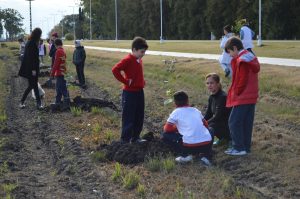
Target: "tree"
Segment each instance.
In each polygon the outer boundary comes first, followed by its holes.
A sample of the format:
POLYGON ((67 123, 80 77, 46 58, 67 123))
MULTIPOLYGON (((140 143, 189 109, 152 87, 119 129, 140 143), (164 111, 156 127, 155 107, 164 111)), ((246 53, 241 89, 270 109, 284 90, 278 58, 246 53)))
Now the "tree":
POLYGON ((18 35, 24 32, 24 31, 22 28, 23 24, 22 22, 23 18, 20 13, 16 10, 11 8, 7 8, 7 9, 2 10, 2 12, 4 23, 4 28, 6 29, 8 36, 9 39, 11 40, 15 39, 18 35))

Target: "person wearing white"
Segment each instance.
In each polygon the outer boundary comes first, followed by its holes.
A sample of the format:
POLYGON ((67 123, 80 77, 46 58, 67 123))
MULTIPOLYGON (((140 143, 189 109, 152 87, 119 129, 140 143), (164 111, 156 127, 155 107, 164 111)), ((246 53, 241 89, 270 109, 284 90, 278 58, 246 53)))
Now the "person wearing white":
POLYGON ((164 132, 162 135, 162 140, 171 146, 181 155, 175 159, 178 162, 188 162, 192 160, 192 155, 198 155, 202 152, 203 156, 201 160, 206 166, 211 156, 211 149, 213 140, 212 136, 206 126, 207 124, 202 114, 197 108, 191 107, 188 104, 188 95, 183 91, 179 91, 174 94, 174 101, 177 108, 171 113, 164 127, 164 132))
POLYGON ((231 64, 232 56, 231 58, 230 54, 225 51, 225 45, 229 38, 235 35, 232 33, 232 29, 231 26, 227 25, 223 28, 224 34, 224 36, 223 36, 220 44, 220 48, 223 50, 221 55, 219 59, 219 61, 220 65, 223 70, 225 74, 225 77, 229 77, 231 80, 232 75, 232 71, 231 64))
POLYGON ((252 40, 253 36, 254 38, 255 32, 250 29, 249 24, 246 20, 245 18, 242 22, 243 24, 243 25, 240 30, 240 38, 242 41, 242 45, 243 43, 244 49, 245 49, 252 53, 253 54, 254 54, 252 50, 252 49, 254 46, 252 40))
POLYGON ((39 45, 39 53, 40 61, 40 65, 44 65, 44 59, 43 59, 46 54, 46 48, 45 44, 44 44, 42 39, 41 38, 39 45))

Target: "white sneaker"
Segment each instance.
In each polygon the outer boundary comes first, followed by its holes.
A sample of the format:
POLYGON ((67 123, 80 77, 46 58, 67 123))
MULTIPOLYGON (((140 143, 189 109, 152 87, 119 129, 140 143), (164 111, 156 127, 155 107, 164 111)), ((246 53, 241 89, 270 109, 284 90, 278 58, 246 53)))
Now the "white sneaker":
POLYGON ((200 160, 205 166, 210 167, 212 165, 210 161, 205 157, 202 157, 200 160))
POLYGON ((19 106, 19 108, 23 109, 24 107, 25 109, 25 104, 24 103, 20 103, 19 106))
POLYGON ((175 159, 176 162, 181 163, 187 163, 192 161, 193 160, 193 156, 191 155, 189 155, 185 157, 180 156, 176 158, 175 159))
POLYGON ((247 155, 247 152, 245 151, 239 151, 235 149, 230 149, 232 150, 226 150, 224 153, 228 155, 236 156, 240 156, 247 155))

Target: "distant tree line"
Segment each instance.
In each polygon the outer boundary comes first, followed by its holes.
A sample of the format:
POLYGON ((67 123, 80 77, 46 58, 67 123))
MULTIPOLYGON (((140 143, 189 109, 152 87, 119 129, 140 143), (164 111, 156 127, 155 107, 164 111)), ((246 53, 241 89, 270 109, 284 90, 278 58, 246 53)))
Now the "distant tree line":
MULTIPOLYGON (((219 39, 222 35, 222 28, 228 24, 235 26, 237 21, 245 18, 250 22, 250 26, 258 35, 258 14, 259 0, 163 0, 163 35, 164 39, 210 39, 211 31, 219 39)), ((142 36, 148 39, 159 39, 160 35, 160 0, 117 0, 118 16, 118 39, 131 39, 137 35, 142 36)), ((276 0, 268 1, 262 0, 262 33, 263 39, 300 39, 300 0, 276 0)), ((115 39, 115 0, 91 0, 92 4, 92 27, 93 39, 115 39)), ((76 32, 76 39, 89 38, 89 19, 90 13, 89 6, 90 0, 81 0, 82 11, 80 7, 79 14, 75 14, 76 32)), ((73 15, 65 16, 64 22, 65 26, 65 33, 73 33, 73 15)), ((61 23, 54 29, 59 31, 61 23)))

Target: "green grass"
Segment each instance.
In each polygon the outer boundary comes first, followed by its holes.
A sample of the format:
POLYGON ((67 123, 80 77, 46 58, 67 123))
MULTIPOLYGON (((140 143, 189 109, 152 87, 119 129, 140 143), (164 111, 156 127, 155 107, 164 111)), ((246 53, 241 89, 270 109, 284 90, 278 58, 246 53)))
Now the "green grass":
POLYGON ((96 115, 102 113, 102 112, 101 108, 97 107, 92 107, 91 109, 91 113, 96 115))
POLYGON ((137 186, 137 190, 136 190, 138 195, 141 197, 144 197, 145 195, 145 186, 139 183, 137 186))
MULTIPOLYGON (((189 40, 175 41, 167 41, 161 44, 159 41, 148 40, 149 50, 163 51, 180 52, 200 53, 209 54, 221 54, 220 43, 219 41, 201 41, 197 40, 193 41, 189 40)), ((253 42, 255 46, 254 49, 255 53, 259 56, 270 57, 289 58, 300 59, 300 41, 263 41, 263 47, 256 47, 256 42, 253 42)), ((131 41, 127 40, 122 40, 117 42, 109 40, 103 40, 99 41, 93 40, 95 41, 83 41, 82 44, 88 46, 94 46, 116 48, 123 48, 130 49, 131 41)), ((71 45, 72 42, 65 43, 71 45)))
POLYGON ((16 189, 17 187, 17 185, 15 184, 9 183, 11 184, 2 184, 1 186, 5 194, 6 194, 5 199, 11 199, 12 197, 11 195, 12 191, 16 189))
POLYGON ((71 107, 71 112, 74 117, 78 117, 82 115, 82 110, 80 108, 76 107, 71 107))
POLYGON ((122 175, 122 168, 121 164, 117 162, 115 165, 115 168, 113 173, 111 177, 111 179, 115 182, 119 181, 121 179, 122 175))
POLYGON ((136 188, 138 185, 140 180, 140 176, 136 173, 132 171, 130 172, 123 177, 122 180, 123 187, 130 190, 136 188))
POLYGON ((97 151, 90 154, 91 159, 95 162, 102 162, 106 161, 105 153, 102 151, 97 151))
POLYGON ((98 123, 97 123, 93 126, 92 131, 92 133, 96 135, 101 133, 102 129, 101 125, 98 123))

